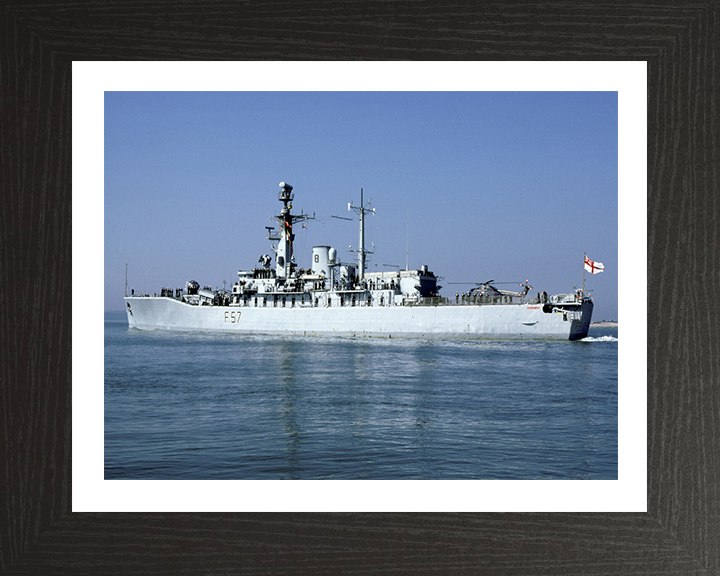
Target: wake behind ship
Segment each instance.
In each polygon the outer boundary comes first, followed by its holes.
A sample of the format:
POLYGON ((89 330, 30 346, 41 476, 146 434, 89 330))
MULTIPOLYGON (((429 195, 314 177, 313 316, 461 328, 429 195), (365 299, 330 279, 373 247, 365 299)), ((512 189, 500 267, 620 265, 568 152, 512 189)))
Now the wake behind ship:
POLYGON ((238 271, 238 278, 231 290, 202 288, 196 280, 187 281, 184 288, 161 288, 160 295, 130 295, 124 294, 129 327, 149 330, 210 331, 311 336, 322 335, 361 337, 415 337, 579 340, 587 336, 593 308, 592 298, 582 288, 569 293, 529 298, 530 285, 526 281, 521 292, 498 289, 492 281, 479 284, 461 296, 441 297, 437 276, 424 265, 420 269, 367 273, 365 267, 364 217, 372 210, 363 204, 362 191, 360 206, 347 205, 359 215, 359 243, 357 264, 339 262, 336 248, 328 246, 313 246, 311 268, 298 268, 293 249, 293 225, 315 218, 305 213, 292 214, 293 187, 281 181, 278 199, 284 204, 277 219, 278 229, 266 226, 275 262, 274 268, 270 254, 262 254, 255 268, 238 271))

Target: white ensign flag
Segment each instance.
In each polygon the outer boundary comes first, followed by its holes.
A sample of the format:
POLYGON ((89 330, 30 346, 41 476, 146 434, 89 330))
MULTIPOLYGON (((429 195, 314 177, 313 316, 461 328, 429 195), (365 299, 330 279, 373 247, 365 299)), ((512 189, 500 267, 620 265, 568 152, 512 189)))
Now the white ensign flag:
POLYGON ((584 261, 584 268, 588 271, 593 274, 599 273, 604 271, 604 266, 602 263, 596 262, 591 261, 586 255, 584 261))

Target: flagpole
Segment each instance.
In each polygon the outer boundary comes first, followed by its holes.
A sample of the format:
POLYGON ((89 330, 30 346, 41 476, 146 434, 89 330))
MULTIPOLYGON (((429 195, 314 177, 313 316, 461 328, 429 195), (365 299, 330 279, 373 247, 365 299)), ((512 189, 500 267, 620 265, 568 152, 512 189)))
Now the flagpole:
POLYGON ((583 276, 582 295, 584 296, 585 277, 585 268, 586 252, 584 252, 583 267, 583 276))

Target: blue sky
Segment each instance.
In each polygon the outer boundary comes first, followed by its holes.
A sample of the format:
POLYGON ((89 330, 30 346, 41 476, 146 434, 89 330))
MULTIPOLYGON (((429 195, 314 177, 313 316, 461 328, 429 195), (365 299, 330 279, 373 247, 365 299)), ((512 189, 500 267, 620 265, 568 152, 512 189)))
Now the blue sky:
POLYGON ((377 212, 366 221, 366 242, 376 244, 367 269, 381 271, 383 263, 405 267, 407 245, 411 269, 424 264, 441 276, 444 296, 466 288, 449 282, 519 282, 528 277, 534 289, 559 294, 582 284, 582 252, 606 265, 606 273, 586 277, 586 288, 592 291, 596 304, 594 320, 617 319, 618 201, 618 127, 617 92, 105 92, 105 310, 121 310, 127 262, 129 285, 138 291, 158 292, 161 286, 182 287, 188 279, 215 286, 234 282, 238 269, 252 269, 261 254, 271 252, 264 229, 282 205, 277 199, 278 183, 285 180, 295 187, 294 211, 316 212, 306 229, 296 229, 295 252, 299 266, 308 268, 313 245, 333 245, 343 261, 355 260, 347 246, 358 246, 357 223, 333 219, 331 215, 354 217, 347 210, 348 201, 358 205, 361 186, 377 212))

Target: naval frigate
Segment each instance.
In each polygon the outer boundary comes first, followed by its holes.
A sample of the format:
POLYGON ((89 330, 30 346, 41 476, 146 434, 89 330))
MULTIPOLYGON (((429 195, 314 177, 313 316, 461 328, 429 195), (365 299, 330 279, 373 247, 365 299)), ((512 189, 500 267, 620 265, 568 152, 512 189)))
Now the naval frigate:
POLYGON ((310 336, 328 335, 358 337, 415 337, 579 340, 587 336, 593 308, 592 298, 583 288, 564 294, 530 296, 531 287, 527 279, 520 292, 498 289, 494 281, 479 283, 465 293, 442 298, 438 278, 426 265, 416 270, 366 272, 366 256, 372 252, 365 248, 364 223, 366 214, 375 212, 363 200, 362 189, 360 206, 348 205, 348 210, 359 214, 359 243, 356 263, 340 263, 336 249, 328 245, 313 246, 311 268, 298 268, 293 248, 293 226, 314 218, 314 214, 292 214, 293 186, 281 181, 278 199, 283 205, 279 215, 273 216, 279 227, 266 227, 275 261, 273 268, 270 254, 263 254, 253 269, 238 271, 238 278, 230 289, 203 287, 195 280, 187 281, 184 288, 161 288, 160 294, 127 294, 127 279, 125 291, 126 310, 129 327, 144 330, 209 331, 310 336))

